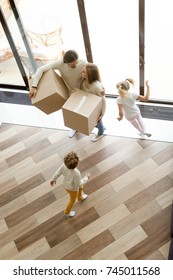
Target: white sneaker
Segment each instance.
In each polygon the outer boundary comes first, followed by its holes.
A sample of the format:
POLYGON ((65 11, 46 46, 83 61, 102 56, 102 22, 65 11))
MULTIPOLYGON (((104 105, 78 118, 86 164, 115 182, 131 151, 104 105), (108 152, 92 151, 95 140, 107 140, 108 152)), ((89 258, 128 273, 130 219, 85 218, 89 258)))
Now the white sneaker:
POLYGON ((82 199, 82 200, 79 201, 82 202, 87 199, 88 195, 87 194, 83 194, 82 199))
POLYGON ((104 134, 100 135, 95 135, 91 140, 92 142, 96 142, 101 139, 104 135, 104 134))
POLYGON ((76 131, 77 130, 70 130, 68 134, 69 136, 69 138, 71 138, 75 135, 76 131))
POLYGON ((138 133, 138 134, 141 138, 146 139, 146 135, 141 133, 138 133))
POLYGON ((138 134, 141 138, 146 139, 146 135, 147 137, 151 137, 153 135, 151 133, 147 133, 141 134, 143 133, 138 133, 138 134))
POLYGON ((70 213, 68 214, 65 215, 69 217, 74 217, 75 215, 75 211, 70 211, 70 213))

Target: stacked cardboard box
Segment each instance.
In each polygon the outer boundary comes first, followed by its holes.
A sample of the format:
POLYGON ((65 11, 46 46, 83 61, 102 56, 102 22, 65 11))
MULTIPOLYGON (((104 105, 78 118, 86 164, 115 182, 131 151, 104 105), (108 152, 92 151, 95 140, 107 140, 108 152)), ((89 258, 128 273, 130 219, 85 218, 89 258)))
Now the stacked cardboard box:
POLYGON ((65 126, 69 127, 81 133, 88 135, 92 132, 93 129, 96 125, 102 109, 102 98, 86 92, 80 90, 76 90, 68 99, 64 104, 62 108, 63 115, 64 121, 65 126))
MULTIPOLYGON (((69 96, 69 92, 61 77, 53 70, 51 69, 43 73, 43 74, 38 85, 37 90, 37 94, 35 98, 31 98, 32 105, 36 106, 38 108, 45 113, 48 114, 52 113, 62 108, 63 104, 65 103, 69 96)), ((33 80, 29 81, 30 87, 32 83, 32 81, 33 80)))

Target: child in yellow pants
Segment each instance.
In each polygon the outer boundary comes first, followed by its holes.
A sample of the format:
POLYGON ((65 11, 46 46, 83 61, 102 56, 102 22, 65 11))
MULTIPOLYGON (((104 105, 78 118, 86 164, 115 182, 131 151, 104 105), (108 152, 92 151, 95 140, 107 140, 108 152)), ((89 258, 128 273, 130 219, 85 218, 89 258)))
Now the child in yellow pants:
POLYGON ((77 167, 79 163, 79 156, 73 151, 69 153, 64 157, 64 162, 58 169, 55 173, 50 182, 50 185, 53 186, 56 184, 56 179, 62 175, 64 176, 63 183, 66 191, 68 192, 69 196, 69 201, 64 212, 66 216, 72 217, 75 215, 75 211, 71 211, 72 208, 77 198, 80 202, 85 200, 88 196, 88 195, 83 192, 83 185, 87 183, 90 178, 90 174, 89 173, 84 176, 86 177, 81 178, 81 174, 77 167))

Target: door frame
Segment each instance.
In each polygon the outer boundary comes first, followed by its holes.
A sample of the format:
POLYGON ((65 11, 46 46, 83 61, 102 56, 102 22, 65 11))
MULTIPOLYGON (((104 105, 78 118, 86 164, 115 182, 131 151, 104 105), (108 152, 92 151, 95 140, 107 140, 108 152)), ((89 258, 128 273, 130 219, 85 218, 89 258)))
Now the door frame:
POLYGON ((144 95, 144 91, 145 77, 144 78, 145 72, 145 0, 139 0, 139 36, 139 80, 140 94, 143 95, 144 95))

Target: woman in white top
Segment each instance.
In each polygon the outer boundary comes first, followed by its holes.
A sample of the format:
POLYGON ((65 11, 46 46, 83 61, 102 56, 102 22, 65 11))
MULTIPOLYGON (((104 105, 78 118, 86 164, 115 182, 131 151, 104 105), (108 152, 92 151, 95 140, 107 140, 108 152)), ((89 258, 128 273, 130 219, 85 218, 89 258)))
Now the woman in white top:
POLYGON ((145 135, 149 137, 152 135, 146 131, 145 125, 138 106, 136 104, 136 99, 140 100, 141 101, 148 101, 149 99, 150 94, 150 90, 148 81, 146 81, 146 93, 144 96, 130 91, 130 83, 133 87, 134 85, 134 80, 129 78, 124 81, 119 82, 116 86, 118 90, 119 96, 117 99, 118 108, 119 112, 119 117, 117 118, 120 122, 123 118, 123 114, 127 120, 139 131, 140 135, 145 136, 145 135))
POLYGON ((87 63, 83 68, 81 71, 82 82, 80 88, 81 89, 85 91, 101 97, 102 99, 102 110, 98 120, 98 122, 96 126, 98 129, 98 134, 94 136, 91 140, 93 142, 95 142, 99 140, 104 134, 105 127, 104 127, 102 119, 105 113, 106 107, 105 91, 103 85, 101 84, 101 80, 99 70, 97 66, 95 64, 91 63, 87 63))
POLYGON ((64 158, 64 162, 58 169, 53 176, 50 182, 50 185, 53 186, 56 184, 56 181, 62 174, 64 178, 63 180, 63 184, 65 189, 68 193, 70 198, 68 203, 64 212, 66 216, 72 217, 75 215, 75 211, 71 211, 71 210, 76 199, 77 198, 80 202, 85 200, 88 196, 87 194, 83 193, 83 185, 87 183, 90 178, 90 174, 88 172, 85 177, 81 178, 81 174, 79 170, 77 168, 79 162, 79 158, 77 154, 74 152, 69 152, 64 158))

